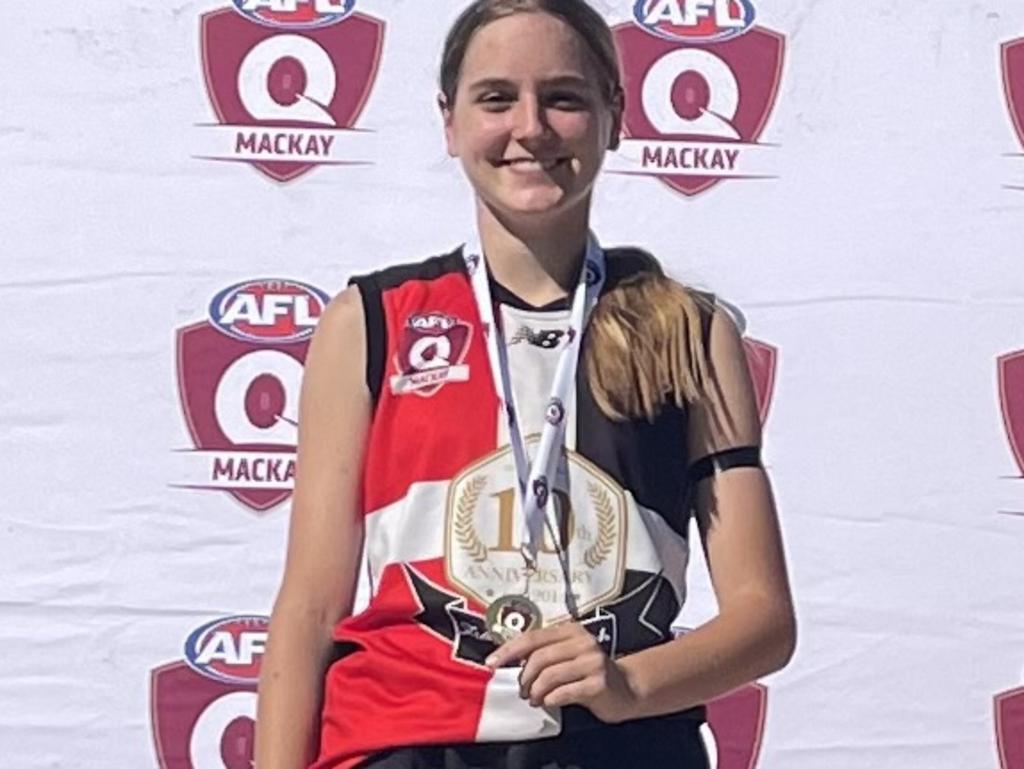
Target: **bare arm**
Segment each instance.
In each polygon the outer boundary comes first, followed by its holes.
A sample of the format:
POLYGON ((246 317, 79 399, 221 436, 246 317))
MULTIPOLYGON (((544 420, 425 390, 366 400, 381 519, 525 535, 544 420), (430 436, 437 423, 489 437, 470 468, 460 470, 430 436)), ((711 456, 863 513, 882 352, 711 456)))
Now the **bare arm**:
POLYGON ((365 332, 361 297, 354 286, 341 293, 324 312, 308 353, 301 394, 297 471, 284 576, 271 616, 267 650, 262 663, 259 686, 255 758, 256 769, 305 769, 316 757, 323 679, 332 646, 332 627, 338 619, 351 613, 361 554, 363 528, 358 506, 364 445, 371 414, 371 400, 365 384, 365 332))
MULTIPOLYGON (((719 615, 693 632, 669 642, 616 660, 609 659, 591 634, 576 623, 569 622, 532 631, 503 645, 487 661, 496 668, 510 659, 526 660, 520 679, 522 694, 535 705, 558 706, 581 703, 604 721, 614 722, 680 711, 708 701, 785 665, 795 645, 795 622, 774 505, 766 475, 761 468, 740 467, 728 470, 702 482, 698 490, 697 519, 719 607, 719 615)), ((760 445, 760 429, 755 400, 740 336, 729 318, 719 310, 712 324, 710 350, 713 377, 709 395, 693 408, 689 436, 689 456, 698 459, 728 448, 760 445)))
MULTIPOLYGON (((784 666, 794 652, 796 632, 794 614, 776 511, 767 477, 762 468, 742 467, 727 470, 700 482, 697 501, 697 521, 719 609, 717 617, 674 641, 622 659, 620 665, 637 699, 631 718, 679 710, 708 701, 784 666)), ((712 322, 710 348, 713 375, 710 395, 694 409, 688 440, 691 456, 696 459, 732 447, 761 445, 761 434, 755 398, 739 333, 725 312, 718 309, 712 322)))

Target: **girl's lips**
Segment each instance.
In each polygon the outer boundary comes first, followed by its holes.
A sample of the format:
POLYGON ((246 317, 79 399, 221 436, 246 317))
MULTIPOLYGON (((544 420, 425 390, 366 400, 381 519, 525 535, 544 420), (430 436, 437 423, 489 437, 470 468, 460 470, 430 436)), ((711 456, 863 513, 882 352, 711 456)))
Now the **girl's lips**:
POLYGON ((538 158, 515 158, 511 159, 502 159, 495 162, 495 165, 499 167, 505 167, 527 171, 550 171, 568 161, 568 158, 537 159, 538 158))

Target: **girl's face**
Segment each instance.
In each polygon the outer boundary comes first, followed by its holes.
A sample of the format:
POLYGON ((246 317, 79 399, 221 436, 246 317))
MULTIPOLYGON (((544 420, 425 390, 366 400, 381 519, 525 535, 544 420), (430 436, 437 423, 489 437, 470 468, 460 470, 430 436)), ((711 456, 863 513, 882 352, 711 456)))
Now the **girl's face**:
POLYGON ((601 78, 582 37, 562 20, 542 12, 522 12, 490 22, 473 35, 463 61, 454 105, 444 108, 446 136, 449 154, 460 158, 469 179, 481 199, 504 217, 557 214, 588 198, 606 149, 617 142, 621 109, 609 107, 602 95, 601 78))

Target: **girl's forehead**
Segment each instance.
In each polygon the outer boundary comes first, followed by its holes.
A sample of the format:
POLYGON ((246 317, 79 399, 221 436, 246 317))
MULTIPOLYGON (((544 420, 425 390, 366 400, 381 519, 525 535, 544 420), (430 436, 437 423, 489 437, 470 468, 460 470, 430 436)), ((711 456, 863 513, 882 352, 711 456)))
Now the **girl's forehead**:
POLYGON ((586 44, 578 32, 561 19, 543 12, 522 12, 495 20, 478 29, 471 39, 463 62, 462 75, 464 79, 493 75, 499 70, 527 73, 559 70, 559 74, 572 73, 581 76, 592 75, 586 44))

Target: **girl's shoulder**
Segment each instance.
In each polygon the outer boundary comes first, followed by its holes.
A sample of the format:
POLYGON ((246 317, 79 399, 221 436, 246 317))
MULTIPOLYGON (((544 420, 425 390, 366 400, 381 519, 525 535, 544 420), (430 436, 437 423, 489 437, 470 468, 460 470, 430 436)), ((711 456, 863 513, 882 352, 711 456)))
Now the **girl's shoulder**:
POLYGON ((407 282, 415 280, 429 280, 439 278, 451 273, 464 271, 465 267, 462 255, 462 245, 450 251, 415 261, 388 265, 377 270, 350 278, 349 285, 356 285, 365 293, 369 290, 380 292, 396 288, 407 282))
POLYGON ((651 253, 645 249, 633 246, 624 246, 606 250, 607 268, 607 281, 606 288, 610 291, 621 284, 639 281, 646 277, 656 277, 674 282, 696 302, 702 311, 709 316, 713 314, 718 303, 718 299, 714 293, 677 281, 666 274, 659 260, 651 253))

